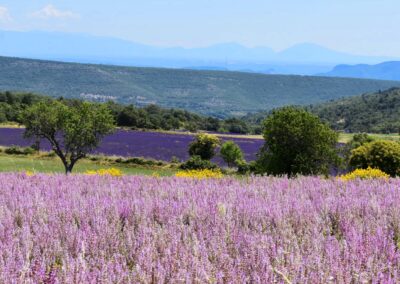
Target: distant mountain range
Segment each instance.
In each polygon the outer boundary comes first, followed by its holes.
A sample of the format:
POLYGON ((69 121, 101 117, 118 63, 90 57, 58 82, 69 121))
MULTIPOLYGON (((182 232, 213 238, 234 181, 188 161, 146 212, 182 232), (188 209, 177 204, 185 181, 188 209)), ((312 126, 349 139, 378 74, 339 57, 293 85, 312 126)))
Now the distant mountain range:
POLYGON ((374 79, 387 80, 400 80, 400 61, 392 61, 388 62, 384 62, 379 64, 373 65, 362 64, 354 65, 337 65, 331 72, 320 74, 323 76, 339 77, 362 78, 374 79))
POLYGON ((392 81, 287 75, 271 75, 237 72, 150 68, 126 67, 88 64, 82 64, 0 57, 0 91, 26 91, 56 97, 77 98, 96 101, 104 101, 113 100, 117 102, 142 106, 150 104, 157 104, 164 107, 178 108, 218 117, 239 116, 252 112, 267 110, 286 105, 305 105, 328 101, 334 99, 387 89, 393 87, 400 87, 400 82, 392 81))
POLYGON ((277 52, 267 47, 258 47, 250 48, 234 43, 225 43, 202 48, 189 48, 176 47, 166 48, 156 47, 108 37, 100 37, 82 34, 34 31, 28 32, 0 31, 0 55, 5 56, 18 57, 86 63, 96 63, 128 66, 185 68, 255 72, 271 74, 295 74, 308 75, 329 72, 336 64, 355 64, 359 63, 374 64, 384 61, 395 60, 395 58, 358 56, 335 51, 310 43, 299 44, 282 51, 277 52))

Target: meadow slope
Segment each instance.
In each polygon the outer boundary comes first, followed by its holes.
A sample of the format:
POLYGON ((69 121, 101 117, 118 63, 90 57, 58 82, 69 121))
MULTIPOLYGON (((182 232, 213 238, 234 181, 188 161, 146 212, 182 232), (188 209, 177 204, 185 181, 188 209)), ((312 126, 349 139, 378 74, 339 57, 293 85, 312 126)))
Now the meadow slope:
POLYGON ((68 63, 0 57, 0 90, 23 91, 29 91, 55 97, 60 96, 102 101, 113 99, 121 103, 131 103, 139 105, 145 105, 153 103, 165 107, 180 108, 204 114, 217 116, 242 115, 251 112, 266 110, 285 105, 304 105, 386 89, 393 87, 400 86, 400 82, 356 79, 302 76, 274 75, 268 75, 249 73, 214 71, 203 71, 168 69, 124 67, 112 66, 68 63))

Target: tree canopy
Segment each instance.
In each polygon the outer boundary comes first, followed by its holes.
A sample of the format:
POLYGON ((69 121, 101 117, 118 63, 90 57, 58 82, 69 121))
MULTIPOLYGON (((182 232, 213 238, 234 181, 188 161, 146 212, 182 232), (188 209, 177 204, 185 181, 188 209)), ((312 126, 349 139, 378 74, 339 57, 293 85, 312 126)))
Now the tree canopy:
POLYGON ((110 112, 106 106, 84 102, 77 102, 67 105, 59 101, 50 100, 46 102, 40 102, 31 106, 23 112, 21 120, 26 127, 25 136, 29 138, 33 137, 48 140, 57 156, 62 160, 66 173, 70 173, 78 160, 83 158, 98 146, 102 138, 113 131, 115 127, 114 121, 110 112))
POLYGON ((230 167, 236 165, 244 160, 243 155, 243 153, 239 146, 234 142, 232 141, 228 141, 221 145, 220 154, 223 159, 228 165, 230 167))
POLYGON ((212 159, 215 155, 215 151, 220 142, 219 138, 217 136, 209 134, 202 133, 197 135, 194 141, 190 144, 189 149, 189 154, 192 156, 199 156, 204 160, 208 160, 212 159))
POLYGON ((286 175, 291 176, 299 174, 306 175, 327 174, 329 170, 329 165, 337 163, 338 159, 336 150, 336 146, 338 139, 338 134, 332 130, 317 117, 302 109, 291 107, 286 107, 275 111, 264 121, 264 134, 265 144, 259 155, 257 166, 259 172, 275 175, 286 175))

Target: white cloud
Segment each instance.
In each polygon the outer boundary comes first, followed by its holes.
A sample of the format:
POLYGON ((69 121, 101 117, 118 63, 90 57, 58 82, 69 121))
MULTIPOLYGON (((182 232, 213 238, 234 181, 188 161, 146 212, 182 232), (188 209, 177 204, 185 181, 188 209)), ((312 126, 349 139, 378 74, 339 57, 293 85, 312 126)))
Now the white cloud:
POLYGON ((80 17, 80 15, 70 11, 64 11, 57 9, 54 5, 50 4, 40 10, 33 13, 32 14, 33 17, 44 19, 52 19, 50 18, 57 19, 75 19, 80 17))
POLYGON ((0 7, 0 21, 3 22, 7 22, 12 20, 11 16, 9 12, 8 8, 1 6, 0 7))

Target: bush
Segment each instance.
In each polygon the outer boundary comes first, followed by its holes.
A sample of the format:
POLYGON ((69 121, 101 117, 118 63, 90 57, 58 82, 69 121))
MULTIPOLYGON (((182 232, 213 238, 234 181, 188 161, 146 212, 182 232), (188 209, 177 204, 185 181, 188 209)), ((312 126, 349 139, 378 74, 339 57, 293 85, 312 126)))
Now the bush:
POLYGON ((368 143, 353 150, 350 159, 350 165, 355 168, 360 168, 365 169, 369 167, 379 169, 393 177, 400 174, 400 146, 399 142, 378 140, 373 142, 368 143))
POLYGON ((208 160, 202 160, 200 156, 194 155, 196 156, 193 156, 187 161, 180 166, 181 169, 186 170, 194 170, 211 169, 216 169, 218 168, 217 165, 208 160))
POLYGON ((336 149, 338 135, 325 124, 321 122, 319 118, 302 109, 298 109, 293 107, 287 107, 274 111, 264 122, 264 133, 265 145, 260 152, 257 166, 259 173, 266 173, 274 175, 284 175, 293 176, 299 174, 305 175, 328 174, 329 168, 332 164, 337 164, 339 160, 336 149))
POLYGON ((220 141, 218 137, 214 135, 201 133, 197 135, 194 141, 190 144, 189 148, 189 152, 190 156, 199 156, 204 160, 211 160, 211 158, 215 156, 215 151, 218 146, 220 143, 220 141))
POLYGON ((131 157, 133 158, 122 159, 124 158, 119 158, 115 160, 115 162, 123 164, 127 164, 145 166, 150 166, 148 167, 157 166, 164 166, 165 164, 164 162, 160 161, 135 157, 131 157))
POLYGON ((222 145, 220 150, 220 154, 223 159, 228 165, 229 167, 236 166, 239 162, 243 161, 243 154, 240 148, 237 144, 232 141, 227 141, 222 145))
POLYGON ((238 174, 245 175, 255 171, 254 167, 254 163, 253 162, 249 163, 243 160, 241 160, 236 162, 237 168, 238 168, 237 171, 238 174))
POLYGON ((365 133, 358 133, 353 135, 353 137, 349 142, 342 146, 339 146, 338 149, 339 153, 343 159, 342 160, 342 165, 341 165, 343 169, 351 169, 350 164, 351 151, 367 143, 374 141, 373 137, 372 137, 365 133))
POLYGON ((6 154, 13 155, 30 155, 35 153, 36 151, 36 150, 30 147, 25 147, 27 148, 15 146, 11 146, 11 147, 5 149, 4 151, 6 154))
POLYGON ((340 176, 340 179, 346 181, 358 179, 374 179, 381 178, 385 179, 389 178, 389 175, 379 169, 373 169, 369 167, 366 169, 357 169, 352 172, 345 175, 340 176))

